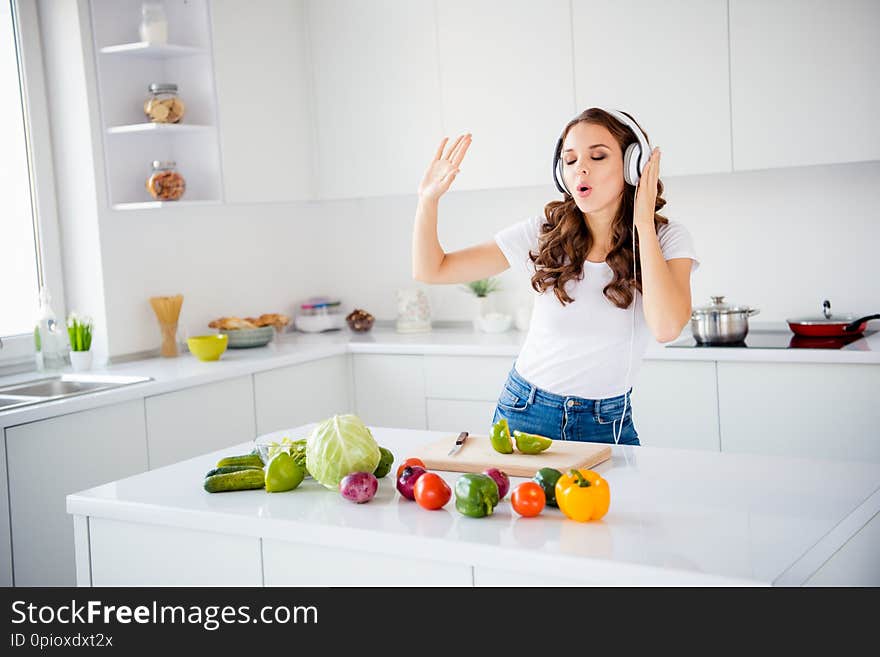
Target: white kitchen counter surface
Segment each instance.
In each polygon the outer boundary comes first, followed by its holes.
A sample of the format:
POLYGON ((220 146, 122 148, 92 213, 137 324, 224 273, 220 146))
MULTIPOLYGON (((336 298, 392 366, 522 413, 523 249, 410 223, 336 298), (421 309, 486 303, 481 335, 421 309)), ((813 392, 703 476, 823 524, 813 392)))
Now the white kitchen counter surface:
MULTIPOLYGON (((581 524, 567 519, 556 509, 547 508, 537 518, 520 518, 511 508, 508 496, 490 517, 476 519, 462 516, 454 509, 454 498, 439 511, 426 511, 398 495, 392 477, 382 478, 377 496, 367 504, 356 505, 309 479, 294 491, 270 495, 261 490, 208 495, 201 486, 204 473, 223 456, 250 451, 250 442, 70 495, 67 499, 68 514, 117 520, 350 549, 562 578, 576 573, 580 579, 609 584, 693 585, 801 585, 880 509, 880 465, 643 447, 613 446, 613 458, 595 468, 610 482, 611 508, 602 521, 581 524)), ((373 427, 378 443, 393 450, 398 464, 411 454, 412 445, 437 440, 448 433, 373 427)), ((306 435, 312 424, 275 435, 306 435)), ((453 487, 459 473, 440 473, 453 487)), ((512 488, 523 479, 512 478, 512 488)))
MULTIPOLYGON (((415 334, 399 334, 393 328, 376 326, 369 333, 359 334, 346 330, 315 334, 290 332, 265 347, 246 349, 228 349, 217 362, 201 362, 186 351, 176 358, 152 358, 121 363, 90 371, 94 373, 151 376, 153 381, 46 403, 0 411, 0 428, 175 390, 346 353, 479 356, 508 356, 513 363, 527 334, 514 330, 501 334, 486 334, 467 328, 436 328, 429 333, 415 334)), ((645 359, 666 360, 855 364, 880 364, 880 332, 852 343, 842 350, 717 348, 672 348, 656 342, 650 344, 645 359)), ((0 383, 4 384, 37 378, 34 372, 0 378, 0 383)), ((749 326, 757 331, 780 326, 753 323, 749 326)), ((676 342, 692 340, 688 328, 676 342)))

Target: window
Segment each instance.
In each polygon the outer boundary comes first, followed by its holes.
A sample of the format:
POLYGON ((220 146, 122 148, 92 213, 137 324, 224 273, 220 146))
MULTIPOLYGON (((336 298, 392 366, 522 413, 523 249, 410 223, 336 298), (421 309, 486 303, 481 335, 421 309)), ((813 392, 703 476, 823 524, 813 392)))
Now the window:
POLYGON ((53 296, 53 307, 62 321, 64 309, 58 247, 53 175, 48 137, 48 115, 43 84, 42 64, 36 3, 16 0, 0 0, 0 99, 0 142, 3 146, 0 161, 0 197, 3 201, 0 217, 0 339, 4 340, 0 354, 0 364, 33 361, 33 328, 37 310, 40 284, 47 284, 53 296))

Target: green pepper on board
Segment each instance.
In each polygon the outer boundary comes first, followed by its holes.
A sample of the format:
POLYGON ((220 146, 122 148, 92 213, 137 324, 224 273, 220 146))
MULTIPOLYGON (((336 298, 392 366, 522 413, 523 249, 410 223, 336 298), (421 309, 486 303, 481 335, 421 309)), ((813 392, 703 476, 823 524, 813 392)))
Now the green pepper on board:
POLYGON ((490 433, 490 441, 494 450, 503 454, 509 454, 513 453, 513 441, 512 443, 508 422, 506 418, 501 418, 493 424, 490 433))
POLYGON ((498 486, 492 478, 484 474, 466 473, 459 477, 455 485, 455 507, 463 515, 477 518, 491 515, 499 501, 499 493, 498 486))
POLYGON ((540 435, 523 432, 516 430, 513 433, 515 440, 517 450, 525 454, 537 454, 549 448, 552 444, 552 439, 540 435))

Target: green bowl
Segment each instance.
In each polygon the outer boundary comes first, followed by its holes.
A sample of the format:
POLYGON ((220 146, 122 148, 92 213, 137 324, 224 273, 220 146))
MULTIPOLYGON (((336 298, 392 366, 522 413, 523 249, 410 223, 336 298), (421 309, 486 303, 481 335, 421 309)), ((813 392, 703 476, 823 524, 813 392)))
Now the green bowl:
POLYGON ((252 329, 239 329, 221 330, 221 335, 228 335, 228 345, 230 349, 260 347, 267 345, 272 340, 275 330, 273 326, 266 326, 252 329))
POLYGON ((229 340, 225 334, 218 335, 204 335, 191 337, 187 339, 187 344, 191 353, 193 353, 199 360, 206 361, 217 361, 225 351, 229 340))

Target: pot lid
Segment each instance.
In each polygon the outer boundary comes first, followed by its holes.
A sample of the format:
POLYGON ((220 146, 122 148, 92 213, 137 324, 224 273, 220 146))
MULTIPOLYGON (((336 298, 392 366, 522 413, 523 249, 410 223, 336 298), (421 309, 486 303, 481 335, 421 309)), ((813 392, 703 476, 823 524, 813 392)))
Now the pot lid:
POLYGON ((826 325, 847 324, 854 321, 860 317, 850 313, 831 313, 831 305, 829 300, 823 300, 822 314, 818 316, 796 318, 785 320, 789 323, 809 325, 826 325))
POLYGON ((848 324, 859 318, 853 314, 834 314, 831 318, 817 317, 806 317, 789 319, 785 320, 789 323, 805 325, 831 325, 848 324))
POLYGON ((693 309, 692 317, 696 317, 706 315, 715 315, 749 313, 752 309, 748 306, 734 305, 728 304, 724 302, 724 296, 711 296, 712 303, 693 309))

